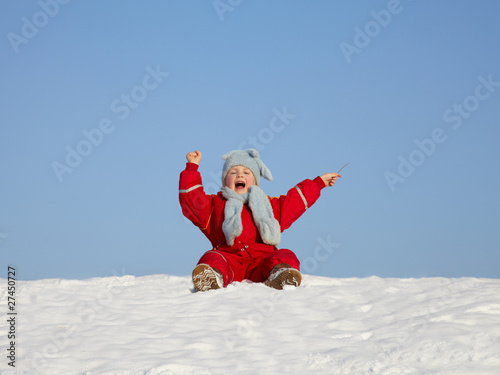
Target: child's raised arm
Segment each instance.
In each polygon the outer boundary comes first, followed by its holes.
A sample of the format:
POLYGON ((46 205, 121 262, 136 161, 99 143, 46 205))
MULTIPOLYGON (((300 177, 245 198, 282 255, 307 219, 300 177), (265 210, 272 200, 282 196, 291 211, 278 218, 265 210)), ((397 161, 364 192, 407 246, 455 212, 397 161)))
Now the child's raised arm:
POLYGON ((336 181, 338 177, 343 177, 338 173, 326 173, 320 176, 321 178, 324 182, 326 187, 328 187, 333 186, 336 181))
POLYGON ((199 165, 200 161, 201 163, 202 156, 201 152, 197 150, 195 151, 189 152, 186 156, 187 161, 191 163, 193 163, 199 165))

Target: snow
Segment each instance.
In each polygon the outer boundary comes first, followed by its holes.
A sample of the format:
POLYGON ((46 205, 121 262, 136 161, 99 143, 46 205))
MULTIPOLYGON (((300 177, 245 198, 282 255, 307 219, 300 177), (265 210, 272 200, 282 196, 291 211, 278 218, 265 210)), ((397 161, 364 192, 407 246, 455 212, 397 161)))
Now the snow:
MULTIPOLYGON (((236 283, 224 289, 194 294, 190 277, 154 275, 144 277, 120 276, 82 280, 49 279, 32 281, 17 281, 16 369, 12 369, 7 363, 7 288, 1 290, 0 332, 1 374, 127 375, 250 374, 420 374, 487 375, 500 374, 500 279, 449 278, 395 279, 378 277, 339 279, 304 275, 303 285, 298 288, 290 287, 280 291, 249 282, 236 283)), ((8 280, 0 279, 0 285, 6 285, 8 280)))

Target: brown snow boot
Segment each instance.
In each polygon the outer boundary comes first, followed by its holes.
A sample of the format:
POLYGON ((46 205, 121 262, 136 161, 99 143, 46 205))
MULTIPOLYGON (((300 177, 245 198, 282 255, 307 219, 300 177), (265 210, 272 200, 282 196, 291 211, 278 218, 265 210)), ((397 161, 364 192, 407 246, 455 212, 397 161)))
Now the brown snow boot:
POLYGON ((265 284, 269 287, 276 289, 282 289, 286 285, 291 285, 296 287, 300 285, 302 277, 298 270, 293 268, 290 265, 282 263, 275 266, 271 272, 265 284))
POLYGON ((206 264, 198 264, 194 269, 192 273, 192 278, 195 288, 199 291, 206 291, 214 289, 218 289, 223 287, 223 278, 221 273, 217 270, 206 264))

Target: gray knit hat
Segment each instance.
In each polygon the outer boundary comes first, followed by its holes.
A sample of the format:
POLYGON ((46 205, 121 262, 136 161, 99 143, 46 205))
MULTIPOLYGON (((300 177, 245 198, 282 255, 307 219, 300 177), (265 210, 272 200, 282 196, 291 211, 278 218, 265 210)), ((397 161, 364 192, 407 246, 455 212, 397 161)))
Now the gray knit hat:
POLYGON ((252 172, 254 176, 256 181, 256 185, 259 185, 261 176, 268 180, 272 182, 273 178, 270 171, 264 164, 261 160, 258 151, 254 149, 248 149, 246 150, 237 150, 231 151, 223 155, 222 158, 225 162, 223 167, 222 176, 222 185, 224 186, 226 177, 229 170, 233 167, 239 165, 249 168, 252 172))

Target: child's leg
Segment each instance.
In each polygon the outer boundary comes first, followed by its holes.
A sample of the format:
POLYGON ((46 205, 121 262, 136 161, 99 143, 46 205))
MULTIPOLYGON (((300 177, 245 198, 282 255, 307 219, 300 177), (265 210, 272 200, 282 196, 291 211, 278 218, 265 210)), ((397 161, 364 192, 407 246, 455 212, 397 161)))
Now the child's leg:
POLYGON ((197 264, 208 264, 213 268, 217 270, 222 274, 224 283, 224 287, 234 281, 241 281, 244 279, 244 275, 243 268, 236 258, 233 254, 220 251, 216 250, 210 250, 205 253, 201 258, 197 264))
POLYGON ((262 282, 268 279, 269 276, 274 267, 280 264, 287 264, 293 268, 300 270, 300 263, 297 257, 291 250, 285 249, 280 249, 269 253, 269 254, 254 260, 247 271, 247 278, 252 281, 257 282, 262 282))

